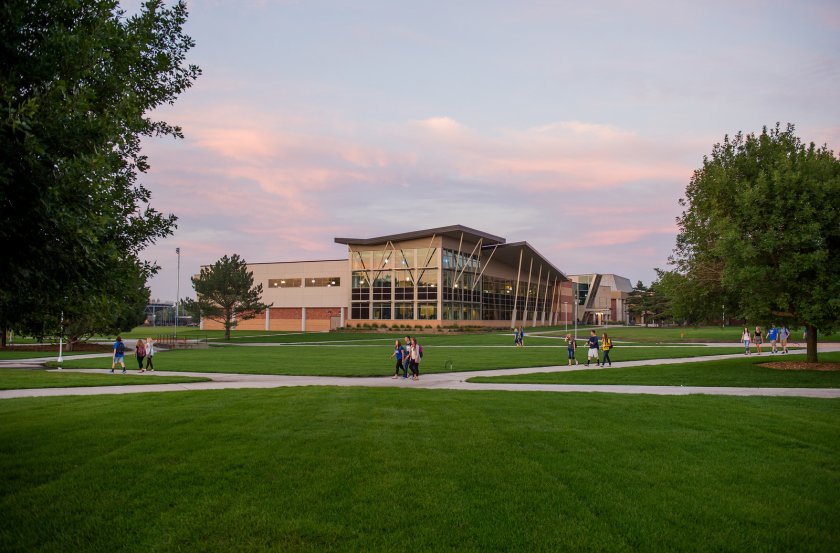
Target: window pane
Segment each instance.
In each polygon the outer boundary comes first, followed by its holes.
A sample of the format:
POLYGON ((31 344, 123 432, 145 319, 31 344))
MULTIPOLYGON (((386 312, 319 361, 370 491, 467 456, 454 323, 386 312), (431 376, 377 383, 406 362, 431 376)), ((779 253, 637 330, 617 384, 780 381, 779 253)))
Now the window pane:
POLYGON ((371 251, 358 251, 356 252, 352 252, 351 256, 352 262, 352 270, 371 270, 371 251))
POLYGON ((357 320, 366 319, 370 319, 370 307, 368 303, 362 303, 358 304, 354 303, 351 309, 351 318, 357 320))
POLYGON ((414 303, 395 303, 395 319, 408 320, 414 319, 414 303))
POLYGON ((300 278, 289 278, 285 279, 268 279, 268 288, 297 288, 301 287, 302 279, 300 278))
POLYGON ((373 303, 372 319, 383 320, 391 320, 391 306, 390 302, 386 303, 373 303))
POLYGON ((437 319, 437 303, 418 303, 418 319, 427 320, 433 320, 437 319))
POLYGON ((306 287, 327 287, 340 286, 340 277, 317 277, 315 278, 308 278, 304 279, 304 283, 306 287))
POLYGON ((437 267, 438 265, 437 252, 438 254, 437 248, 421 248, 417 250, 417 267, 437 267))

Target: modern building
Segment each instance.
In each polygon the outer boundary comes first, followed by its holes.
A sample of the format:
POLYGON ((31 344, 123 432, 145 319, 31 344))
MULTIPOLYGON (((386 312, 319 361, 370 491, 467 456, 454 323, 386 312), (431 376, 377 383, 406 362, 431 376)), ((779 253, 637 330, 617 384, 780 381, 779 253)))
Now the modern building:
MULTIPOLYGON (((257 318, 239 322, 237 329, 290 330, 310 331, 368 324, 409 324, 435 327, 454 325, 508 327, 521 325, 531 327, 572 321, 573 297, 571 280, 527 242, 507 243, 504 238, 459 225, 370 238, 335 238, 336 243, 347 245, 349 258, 339 260, 248 264, 256 282, 263 284, 263 302, 274 304, 257 318)), ((203 328, 221 328, 216 322, 202 321, 203 328)))
POLYGON ((569 275, 569 279, 573 282, 578 301, 576 316, 581 323, 600 325, 607 322, 628 323, 627 301, 629 294, 634 289, 629 279, 613 274, 582 274, 580 275, 569 275))

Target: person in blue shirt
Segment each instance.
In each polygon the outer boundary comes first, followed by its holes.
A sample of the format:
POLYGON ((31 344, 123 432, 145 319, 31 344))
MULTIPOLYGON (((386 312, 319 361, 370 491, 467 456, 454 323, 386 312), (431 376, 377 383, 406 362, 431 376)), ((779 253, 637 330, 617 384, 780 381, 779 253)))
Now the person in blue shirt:
POLYGON ((586 366, 589 366, 591 359, 595 359, 596 366, 600 366, 599 361, 599 343, 598 338, 596 333, 593 329, 590 336, 588 340, 588 349, 586 366))
POLYGON ((112 358, 112 365, 110 373, 114 373, 115 367, 118 362, 121 365, 123 374, 126 374, 126 367, 124 361, 125 349, 125 345, 120 336, 117 336, 116 340, 113 346, 114 352, 112 358))
POLYGON ((392 379, 397 379, 401 371, 403 372, 403 378, 407 378, 407 362, 404 365, 405 351, 399 340, 396 340, 395 345, 394 351, 390 357, 396 359, 395 373, 392 379))
POLYGON ((776 354, 777 352, 778 329, 775 326, 775 324, 771 324, 771 326, 767 333, 767 338, 771 344, 771 354, 776 354))

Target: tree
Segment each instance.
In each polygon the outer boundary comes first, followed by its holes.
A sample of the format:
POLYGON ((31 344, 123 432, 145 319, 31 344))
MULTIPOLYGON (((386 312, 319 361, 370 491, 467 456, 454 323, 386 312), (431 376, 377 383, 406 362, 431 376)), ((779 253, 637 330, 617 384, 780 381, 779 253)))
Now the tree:
POLYGON ((201 74, 197 66, 185 64, 185 55, 194 42, 182 32, 188 10, 182 1, 167 9, 160 0, 147 0, 136 15, 126 16, 115 0, 7 0, 0 9, 0 58, 4 59, 0 80, 0 252, 0 333, 5 346, 6 329, 35 333, 63 307, 69 290, 83 298, 101 298, 109 280, 130 281, 139 263, 147 276, 158 268, 139 260, 139 253, 152 242, 173 232, 175 216, 161 214, 150 206, 151 193, 136 180, 149 166, 140 148, 141 137, 159 136, 183 137, 179 127, 151 119, 147 113, 164 104, 170 104, 201 74))
MULTIPOLYGON (((629 313, 637 318, 637 325, 646 314, 645 303, 645 295, 647 291, 647 288, 640 279, 628 295, 627 302, 627 308, 629 313)), ((647 326, 647 319, 645 323, 647 326)))
POLYGON ((235 326, 237 321, 251 319, 271 305, 261 304, 262 284, 254 285, 252 272, 247 270, 247 263, 235 253, 230 258, 226 255, 210 266, 202 268, 199 275, 191 278, 196 294, 197 300, 187 301, 187 311, 195 317, 201 317, 223 323, 225 330, 225 339, 229 341, 231 328, 235 326))
POLYGON ((671 261, 681 285, 669 290, 676 297, 714 310, 726 306, 727 313, 764 325, 782 322, 807 328, 807 361, 817 362, 817 331, 831 332, 840 322, 840 160, 825 146, 803 145, 790 124, 783 129, 777 124, 774 129, 763 128, 761 135, 739 133, 716 145, 693 176, 680 203, 685 209, 677 221, 680 230, 671 261))

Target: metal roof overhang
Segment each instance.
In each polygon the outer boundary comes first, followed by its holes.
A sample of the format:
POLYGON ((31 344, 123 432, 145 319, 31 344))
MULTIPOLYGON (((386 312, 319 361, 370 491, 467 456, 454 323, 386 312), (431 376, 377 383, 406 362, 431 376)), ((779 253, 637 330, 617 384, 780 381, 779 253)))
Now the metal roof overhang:
POLYGON ((501 237, 496 236, 474 229, 460 225, 449 226, 436 228, 363 239, 359 238, 347 238, 337 237, 333 240, 337 243, 348 245, 372 245, 385 244, 388 242, 397 242, 430 237, 433 235, 442 236, 447 236, 452 238, 459 239, 462 234, 467 238, 476 243, 481 238, 484 245, 500 245, 505 243, 505 239, 501 237))
POLYGON ((551 263, 527 242, 523 241, 519 242, 484 246, 482 248, 482 261, 483 263, 490 258, 491 253, 495 247, 492 259, 499 261, 514 267, 518 267, 520 251, 523 251, 523 267, 525 267, 526 260, 532 259, 554 272, 560 281, 568 281, 569 279, 565 274, 551 263))

